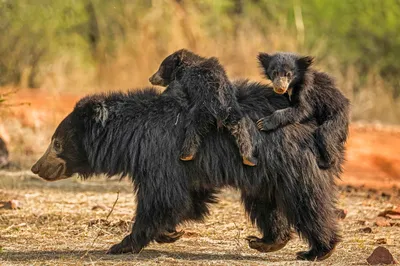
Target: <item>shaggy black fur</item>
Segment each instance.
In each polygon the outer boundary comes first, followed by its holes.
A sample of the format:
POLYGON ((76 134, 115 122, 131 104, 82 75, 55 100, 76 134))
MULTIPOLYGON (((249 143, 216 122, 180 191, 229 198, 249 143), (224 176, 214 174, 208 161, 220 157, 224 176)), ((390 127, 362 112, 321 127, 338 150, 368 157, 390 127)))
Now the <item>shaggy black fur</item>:
POLYGON ((235 138, 239 151, 243 158, 243 163, 250 166, 256 165, 256 160, 253 156, 254 153, 253 148, 252 139, 255 133, 250 126, 251 122, 248 117, 244 117, 236 98, 236 88, 229 80, 223 67, 215 57, 209 58, 205 58, 195 54, 187 50, 183 49, 173 53, 164 59, 158 70, 149 80, 154 85, 169 86, 167 91, 182 91, 188 100, 188 114, 185 121, 186 132, 184 141, 182 146, 180 158, 185 161, 192 160, 196 154, 202 140, 203 136, 207 135, 212 127, 223 126, 227 128, 235 138))
POLYGON ((349 120, 349 101, 337 88, 332 78, 327 74, 310 68, 313 61, 312 57, 304 57, 290 53, 279 53, 272 55, 264 53, 260 53, 258 57, 265 74, 273 83, 274 91, 280 94, 288 93, 290 100, 290 107, 282 110, 278 110, 268 117, 263 118, 258 121, 258 125, 261 130, 267 131, 298 122, 302 122, 315 118, 318 124, 318 128, 315 133, 315 138, 318 149, 317 156, 318 166, 323 169, 327 169, 333 166, 337 167, 342 164, 345 140, 347 140, 349 120))
MULTIPOLYGON (((173 242, 180 234, 174 234, 176 226, 186 220, 202 220, 208 213, 208 204, 216 202, 217 190, 228 185, 241 191, 242 200, 252 222, 256 224, 262 234, 262 238, 248 237, 250 247, 265 252, 275 251, 285 246, 290 237, 292 227, 309 242, 310 250, 298 254, 301 259, 324 259, 330 255, 340 239, 335 214, 336 192, 333 171, 321 171, 317 165, 314 157, 315 148, 313 134, 317 126, 312 120, 304 124, 294 123, 267 134, 256 131, 255 142, 259 151, 259 167, 244 167, 233 137, 226 129, 218 130, 213 127, 205 137, 195 161, 183 162, 178 159, 179 149, 185 135, 185 119, 188 114, 182 111, 181 98, 167 93, 159 95, 153 88, 126 93, 97 94, 83 98, 57 128, 47 152, 51 153, 57 141, 57 158, 64 159, 67 169, 61 178, 77 173, 86 178, 95 174, 131 176, 136 191, 137 203, 136 216, 131 233, 118 244, 111 247, 108 253, 138 252, 152 241, 173 242)), ((274 94, 269 87, 245 81, 234 83, 239 88, 237 98, 244 113, 254 121, 269 115, 274 111, 288 106, 287 98, 274 94)), ((49 174, 46 159, 42 159, 31 169, 45 179, 49 174)))

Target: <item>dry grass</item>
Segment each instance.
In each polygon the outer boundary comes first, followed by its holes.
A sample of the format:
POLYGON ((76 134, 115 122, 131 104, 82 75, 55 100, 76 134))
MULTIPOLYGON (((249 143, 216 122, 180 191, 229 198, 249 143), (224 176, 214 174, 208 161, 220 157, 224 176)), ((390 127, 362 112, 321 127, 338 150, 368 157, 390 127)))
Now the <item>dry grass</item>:
MULTIPOLYGON (((135 203, 130 184, 126 181, 118 182, 114 180, 96 179, 84 182, 73 179, 50 183, 31 177, 28 173, 13 174, 2 172, 0 176, 0 202, 18 198, 22 203, 22 208, 18 210, 0 209, 0 265, 83 265, 87 264, 106 265, 143 265, 153 265, 162 263, 168 265, 189 265, 193 264, 208 265, 308 265, 313 263, 295 261, 295 252, 306 248, 305 244, 297 238, 289 243, 287 247, 276 253, 262 254, 248 248, 244 237, 250 234, 258 234, 245 217, 239 198, 239 194, 232 190, 226 190, 221 194, 219 203, 213 206, 210 217, 203 223, 189 223, 180 227, 187 232, 182 239, 173 244, 152 244, 137 255, 106 255, 105 251, 113 244, 120 241, 129 231, 131 220, 134 213, 135 203), (107 220, 110 209, 116 201, 118 191, 119 199, 107 220), (91 210, 99 205, 107 208, 91 210)), ((400 258, 400 226, 380 227, 373 226, 373 221, 381 210, 391 205, 386 199, 365 191, 348 193, 342 191, 339 205, 349 211, 347 218, 342 223, 344 240, 332 257, 321 265, 355 265, 366 264, 365 260, 377 245, 375 240, 386 237, 388 243, 386 247, 393 252, 395 257, 400 258), (361 233, 359 229, 369 225, 374 230, 372 234, 361 233), (366 221, 366 225, 360 225, 360 221, 366 221)))

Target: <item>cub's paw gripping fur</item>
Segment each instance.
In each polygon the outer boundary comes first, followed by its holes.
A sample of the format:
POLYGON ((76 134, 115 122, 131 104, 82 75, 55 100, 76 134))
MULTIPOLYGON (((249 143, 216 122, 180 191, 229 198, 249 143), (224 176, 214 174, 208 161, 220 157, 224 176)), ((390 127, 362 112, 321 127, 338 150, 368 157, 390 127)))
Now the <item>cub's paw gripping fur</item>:
POLYGON ((271 120, 271 116, 267 116, 269 117, 262 118, 257 121, 257 126, 259 130, 266 131, 270 131, 276 129, 277 127, 271 120))

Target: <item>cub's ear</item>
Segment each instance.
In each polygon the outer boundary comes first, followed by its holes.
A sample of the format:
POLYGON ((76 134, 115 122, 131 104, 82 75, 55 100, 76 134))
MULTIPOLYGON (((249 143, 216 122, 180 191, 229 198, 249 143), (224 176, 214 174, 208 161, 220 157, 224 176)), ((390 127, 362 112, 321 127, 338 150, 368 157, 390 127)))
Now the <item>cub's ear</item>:
POLYGON ((271 61, 272 57, 272 56, 266 53, 259 53, 257 57, 259 62, 264 69, 267 70, 271 61))
POLYGON ((186 49, 182 49, 177 51, 173 54, 175 54, 174 59, 175 61, 182 62, 185 58, 185 57, 191 52, 186 49))
POLYGON ((314 60, 314 58, 310 56, 304 56, 306 57, 301 57, 298 59, 297 60, 297 64, 299 68, 303 70, 307 70, 309 66, 311 66, 313 64, 314 60))

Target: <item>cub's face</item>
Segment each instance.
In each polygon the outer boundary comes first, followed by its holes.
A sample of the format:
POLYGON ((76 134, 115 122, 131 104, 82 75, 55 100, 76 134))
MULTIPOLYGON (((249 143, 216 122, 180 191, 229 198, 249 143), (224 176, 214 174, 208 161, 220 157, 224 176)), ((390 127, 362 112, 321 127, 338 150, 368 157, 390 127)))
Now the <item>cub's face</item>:
POLYGON ((168 86, 171 82, 178 78, 179 79, 181 75, 185 72, 186 67, 190 67, 207 59, 200 56, 190 51, 185 49, 181 49, 166 57, 162 62, 157 72, 149 78, 150 83, 154 85, 164 86, 168 86))
POLYGON ((164 86, 164 87, 169 85, 175 78, 175 73, 177 69, 181 66, 182 62, 182 51, 178 51, 170 55, 163 60, 159 68, 156 73, 153 74, 149 79, 150 83, 153 85, 164 86))
POLYGON ((83 145, 83 141, 82 140, 83 136, 82 132, 77 125, 77 119, 70 114, 60 124, 53 135, 49 146, 41 158, 32 166, 31 170, 34 174, 38 174, 42 178, 49 181, 54 181, 71 177, 73 174, 77 173, 83 175, 87 175, 90 171, 83 145))
POLYGON ((287 90, 292 88, 296 81, 301 79, 305 72, 312 63, 314 58, 310 57, 301 57, 297 55, 289 53, 279 53, 271 55, 265 53, 261 53, 258 55, 258 59, 263 69, 265 74, 272 82, 275 93, 279 94, 283 94, 287 92, 287 90))

